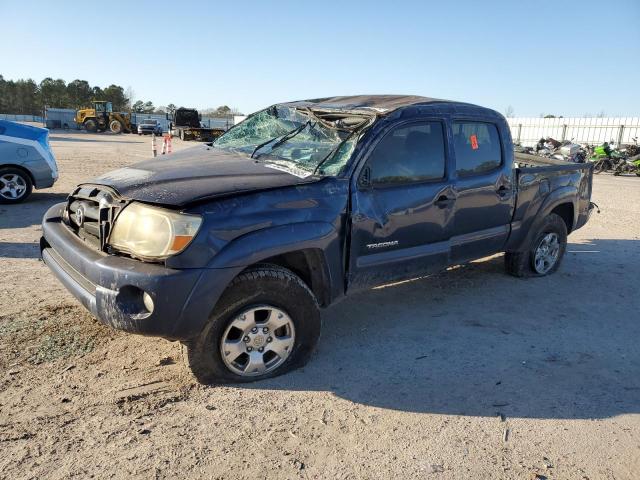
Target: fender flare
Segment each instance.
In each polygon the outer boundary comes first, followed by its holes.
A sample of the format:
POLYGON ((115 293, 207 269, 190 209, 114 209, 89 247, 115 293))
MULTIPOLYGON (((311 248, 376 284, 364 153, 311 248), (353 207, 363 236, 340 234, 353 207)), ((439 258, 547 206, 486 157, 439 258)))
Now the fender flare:
POLYGON ((527 212, 527 215, 531 215, 532 219, 527 228, 526 223, 524 226, 527 230, 525 234, 520 237, 521 239, 514 245, 508 245, 506 251, 522 251, 527 250, 531 242, 532 238, 535 234, 545 218, 557 207, 562 204, 569 203, 573 206, 573 217, 571 226, 572 230, 575 226, 578 213, 576 201, 578 190, 575 186, 566 186, 557 189, 550 193, 537 210, 535 214, 527 212))
POLYGON ((256 230, 234 239, 214 256, 206 268, 225 268, 244 267, 258 263, 267 258, 295 251, 309 249, 318 249, 325 251, 329 248, 332 242, 339 240, 337 231, 332 223, 324 222, 301 222, 256 230))

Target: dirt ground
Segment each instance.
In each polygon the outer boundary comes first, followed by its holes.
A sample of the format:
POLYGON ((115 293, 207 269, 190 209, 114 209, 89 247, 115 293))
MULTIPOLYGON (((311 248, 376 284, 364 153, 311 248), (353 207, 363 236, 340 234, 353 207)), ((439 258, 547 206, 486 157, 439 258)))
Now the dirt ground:
MULTIPOLYGON (((180 360, 179 344, 125 334, 100 326, 58 282, 38 258, 39 222, 47 207, 62 200, 76 184, 103 172, 150 157, 150 137, 52 133, 51 142, 59 163, 61 179, 52 189, 36 192, 28 203, 0 208, 0 478, 335 478, 534 479, 640 479, 640 178, 600 175, 595 179, 593 198, 603 211, 572 236, 562 268, 548 278, 520 280, 505 275, 500 255, 427 278, 359 294, 323 312, 323 335, 316 354, 305 368, 279 378, 240 387, 206 387, 196 384, 180 360)), ((174 150, 190 146, 174 139, 174 150)))

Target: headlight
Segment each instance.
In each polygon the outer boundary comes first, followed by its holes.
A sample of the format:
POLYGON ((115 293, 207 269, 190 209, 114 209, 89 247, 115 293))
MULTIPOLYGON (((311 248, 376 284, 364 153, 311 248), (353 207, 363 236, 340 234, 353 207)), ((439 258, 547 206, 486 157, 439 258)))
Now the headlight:
POLYGON ((139 203, 131 203, 118 215, 108 243, 117 250, 128 253, 137 257, 159 259, 178 253, 186 248, 196 234, 201 224, 202 220, 200 216, 180 213, 139 203))

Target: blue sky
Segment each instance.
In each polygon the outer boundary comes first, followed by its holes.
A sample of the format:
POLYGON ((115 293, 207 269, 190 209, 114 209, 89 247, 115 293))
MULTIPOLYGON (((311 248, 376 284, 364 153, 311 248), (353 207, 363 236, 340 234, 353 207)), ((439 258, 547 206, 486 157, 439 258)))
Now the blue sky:
POLYGON ((467 101, 504 111, 511 104, 517 117, 550 113, 567 116, 604 111, 608 115, 640 116, 640 0, 582 1, 401 1, 284 1, 166 2, 111 1, 93 9, 85 2, 0 0, 3 46, 0 56, 0 72, 6 79, 55 77, 70 81, 79 77, 101 87, 113 83, 134 88, 136 99, 151 100, 156 105, 174 104, 202 108, 228 104, 247 113, 279 101, 335 95, 369 93, 404 93, 467 101))

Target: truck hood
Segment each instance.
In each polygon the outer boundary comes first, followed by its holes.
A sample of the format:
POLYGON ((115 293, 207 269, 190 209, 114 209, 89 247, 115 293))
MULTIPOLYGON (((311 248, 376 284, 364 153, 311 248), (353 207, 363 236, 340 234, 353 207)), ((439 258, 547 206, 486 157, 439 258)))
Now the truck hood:
POLYGON ((272 165, 254 160, 245 155, 226 151, 204 145, 200 145, 170 155, 162 156, 107 173, 86 183, 108 186, 125 198, 150 203, 178 207, 203 200, 240 193, 290 186, 314 182, 320 180, 319 176, 302 177, 276 168, 272 165))

